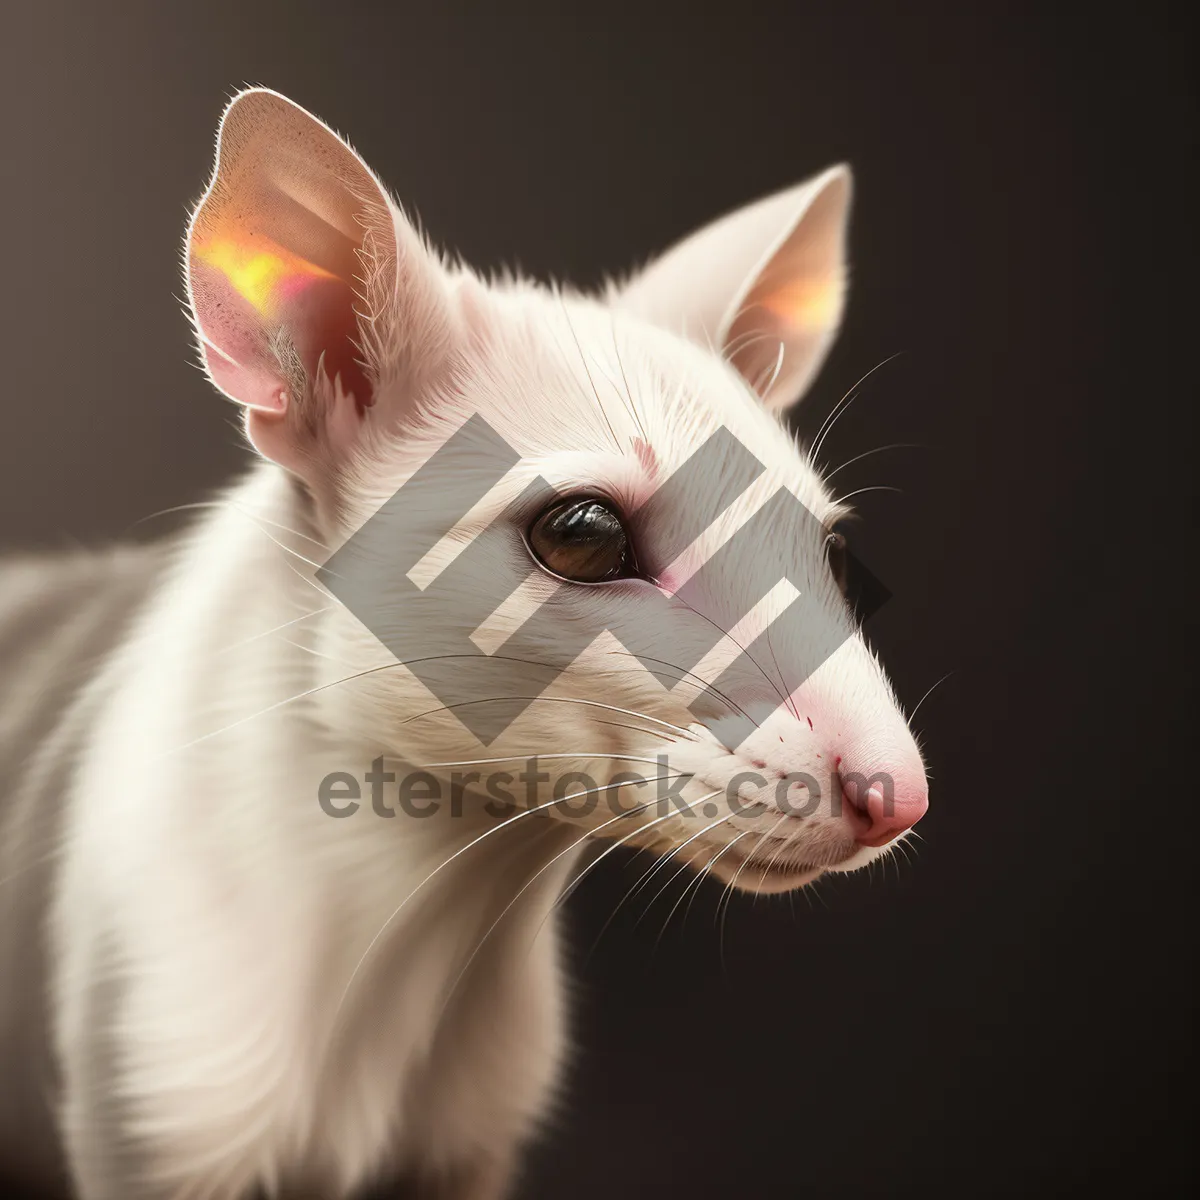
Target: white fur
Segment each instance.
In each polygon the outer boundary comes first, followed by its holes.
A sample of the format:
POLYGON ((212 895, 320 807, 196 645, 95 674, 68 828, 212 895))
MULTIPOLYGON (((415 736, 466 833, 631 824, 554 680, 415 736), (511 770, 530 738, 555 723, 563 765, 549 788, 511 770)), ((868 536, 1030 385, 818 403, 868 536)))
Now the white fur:
MULTIPOLYGON (((83 1200, 126 1200, 127 1196, 228 1198, 298 1180, 334 1197, 394 1166, 444 1180, 449 1195, 490 1200, 505 1193, 518 1149, 547 1111, 566 1046, 553 910, 589 831, 645 843, 745 887, 799 886, 825 866, 850 870, 883 852, 857 848, 843 816, 823 813, 788 832, 792 876, 736 869, 730 833, 768 835, 780 822, 766 788, 759 809, 700 836, 696 820, 610 822, 605 808, 574 824, 555 811, 518 818, 507 830, 469 801, 461 818, 380 820, 368 810, 333 821, 316 804, 318 782, 333 770, 361 774, 381 752, 418 764, 558 754, 557 768, 586 770, 599 781, 660 753, 696 776, 684 794, 690 802, 720 788, 758 756, 775 768, 823 774, 836 754, 864 771, 887 767, 911 789, 925 788, 921 759, 880 667, 856 633, 779 707, 736 755, 719 745, 719 717, 701 729, 687 707, 697 689, 650 677, 610 638, 600 639, 487 749, 474 745, 452 713, 436 712, 437 700, 391 656, 315 579, 315 571, 471 414, 479 412, 523 457, 455 537, 459 545, 487 525, 534 476, 638 497, 657 482, 633 448, 639 438, 652 447, 664 479, 717 428, 727 428, 767 466, 763 477, 669 569, 676 587, 782 486, 823 517, 840 511, 811 463, 722 352, 648 318, 622 287, 598 301, 515 280, 492 286, 429 255, 392 209, 408 290, 397 304, 384 266, 359 286, 383 290, 364 349, 376 386, 375 404, 356 415, 340 384, 317 375, 300 396, 294 372, 280 384, 311 425, 306 432, 289 411, 252 416, 250 436, 289 468, 260 463, 194 531, 104 678, 116 686, 81 753, 53 919, 55 1039, 64 1078, 63 1122, 83 1200), (138 1176, 118 1191, 95 1165, 95 1099, 84 1084, 94 1026, 86 994, 97 968, 120 977, 119 1004, 111 1015, 118 1055, 108 1086, 139 1149, 138 1176), (623 728, 612 708, 642 715, 623 728), (439 334, 413 342, 414 327, 439 334)), ((781 528, 772 550, 833 609, 840 604, 821 546, 781 528)), ((529 571, 516 537, 498 548, 496 570, 519 582, 529 571)), ((416 609, 396 618, 423 622, 436 649, 455 617, 416 609)), ((528 605, 562 586, 535 574, 528 605)), ((783 601, 760 607, 750 625, 764 628, 783 601)), ((637 594, 622 593, 614 607, 636 618, 637 594)), ((455 551, 449 541, 435 554, 435 572, 455 551)), ((732 662, 739 647, 724 643, 716 659, 732 662)), ((488 628, 494 642, 518 622, 488 628)))

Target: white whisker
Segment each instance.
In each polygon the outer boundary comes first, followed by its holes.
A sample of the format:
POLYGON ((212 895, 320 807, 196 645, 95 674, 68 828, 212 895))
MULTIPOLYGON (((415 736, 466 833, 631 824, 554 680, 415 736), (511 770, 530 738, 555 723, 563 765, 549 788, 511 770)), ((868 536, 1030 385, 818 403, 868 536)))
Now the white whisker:
MULTIPOLYGON (((403 898, 377 932, 359 959, 346 984, 334 1015, 335 1024, 351 988, 363 965, 387 930, 412 898, 434 878, 469 850, 499 831, 507 828, 517 821, 575 799, 594 794, 607 788, 597 788, 571 794, 521 811, 497 825, 490 827, 444 860, 403 898)), ((632 814, 635 810, 622 814, 621 818, 632 814)), ((618 784, 609 786, 625 786, 618 784)))
MULTIPOLYGON (((656 873, 681 851, 713 829, 731 819, 738 814, 730 812, 711 823, 678 845, 650 871, 648 876, 638 887, 635 892, 642 889, 656 873)), ((651 900, 635 923, 636 927, 657 900, 671 884, 690 864, 686 862, 671 875, 651 900)))
POLYGON ((810 459, 815 463, 822 445, 839 418, 855 399, 862 384, 877 371, 897 357, 902 352, 896 352, 879 362, 862 376, 846 393, 822 423, 817 433, 813 447, 809 454, 810 459))
MULTIPOLYGON (((660 942, 675 913, 685 898, 691 893, 693 900, 711 869, 720 858, 743 838, 751 835, 751 831, 744 831, 736 836, 722 847, 711 857, 702 871, 697 873, 695 877, 683 890, 670 911, 656 940, 656 947, 660 942)), ((689 902, 689 911, 691 906, 689 902)))
POLYGON ((825 473, 824 478, 826 482, 832 480, 838 473, 856 463, 876 454, 892 450, 904 448, 921 448, 918 444, 906 443, 894 443, 868 450, 845 461, 831 471, 825 473))
POLYGON ((624 715, 652 721, 694 741, 694 735, 688 730, 664 720, 650 715, 595 701, 570 697, 517 695, 515 696, 493 697, 461 702, 457 704, 440 706, 406 719, 405 724, 417 719, 445 711, 482 703, 493 703, 501 701, 520 701, 550 703, 571 703, 604 709, 624 715))
POLYGON ((321 608, 305 613, 282 624, 223 647, 218 653, 223 654, 246 646, 307 620, 333 610, 337 605, 328 605, 321 608))
MULTIPOLYGON (((459 983, 478 955, 490 936, 523 895, 540 877, 565 855, 573 851, 601 830, 619 821, 637 813, 636 809, 618 815, 589 830, 549 860, 529 879, 509 902, 488 928, 456 977, 450 988, 440 1011, 444 1013, 459 983)), ((686 807, 693 808, 698 804, 721 793, 721 788, 707 796, 701 797, 686 807)), ((665 815, 671 817, 679 815, 673 812, 665 815)), ((647 801, 647 807, 657 801, 647 801)))
POLYGON ((902 489, 896 487, 885 485, 875 485, 877 486, 864 487, 856 490, 844 496, 838 497, 838 504, 845 504, 855 497, 867 493, 881 491, 885 491, 902 494, 902 489))
POLYGON ((938 687, 954 673, 953 669, 945 674, 933 684, 921 698, 908 717, 908 722, 910 726, 920 708, 934 691, 938 687))
POLYGON ((661 765, 656 758, 597 751, 593 752, 538 754, 509 756, 471 760, 426 763, 428 769, 465 767, 516 762, 535 761, 605 759, 661 765))

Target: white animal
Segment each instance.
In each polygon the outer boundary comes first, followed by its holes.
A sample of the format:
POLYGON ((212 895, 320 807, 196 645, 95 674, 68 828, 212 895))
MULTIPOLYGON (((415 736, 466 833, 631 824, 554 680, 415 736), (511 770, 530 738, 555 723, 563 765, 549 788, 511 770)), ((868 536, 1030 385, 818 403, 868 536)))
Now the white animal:
POLYGON ((394 1173, 447 1200, 496 1200, 510 1192, 523 1146, 553 1101, 566 1041, 555 910, 588 845, 646 847, 680 863, 747 890, 797 889, 826 871, 853 871, 883 854, 926 810, 923 760, 881 668, 862 640, 839 588, 838 504, 780 419, 823 361, 842 314, 850 175, 843 166, 721 218, 599 297, 514 279, 490 282, 434 253, 357 155, 325 125, 273 91, 238 94, 221 120, 216 169, 187 231, 187 290, 204 364, 217 388, 242 407, 258 461, 182 538, 162 546, 7 567, 0 612, 5 698, 0 714, 0 760, 12 764, 0 820, 0 1071, 0 1164, 40 1181, 60 1153, 80 1200, 233 1200, 258 1193, 338 1197, 394 1173), (407 483, 395 561, 418 562, 419 587, 383 590, 375 622, 360 622, 318 569, 407 483), (413 477, 475 415, 520 458, 496 483, 469 445, 454 480, 478 499, 447 536, 437 526, 439 497, 413 477), (675 489, 666 482, 722 430, 762 464, 750 486, 735 485, 723 462, 675 489), (437 679, 401 665, 387 647, 392 632, 443 666, 437 679), (602 629, 563 670, 542 669, 562 638, 602 629), (464 724, 466 706, 510 707, 483 741, 464 724), (466 585, 439 587, 478 545, 466 585), (781 492, 800 504, 777 506, 768 528, 754 517, 781 492), (764 556, 784 584, 757 595, 764 556), (809 605, 804 622, 778 620, 800 593, 809 605), (445 705, 439 683, 468 700, 445 705))

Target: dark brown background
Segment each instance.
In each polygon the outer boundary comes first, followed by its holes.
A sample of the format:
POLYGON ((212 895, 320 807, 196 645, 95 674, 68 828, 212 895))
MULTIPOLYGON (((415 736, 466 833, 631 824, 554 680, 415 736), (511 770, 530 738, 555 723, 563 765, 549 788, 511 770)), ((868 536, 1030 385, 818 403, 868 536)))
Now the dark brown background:
POLYGON ((951 670, 919 715, 933 775, 932 806, 913 865, 822 886, 816 899, 732 903, 720 961, 713 886, 658 940, 674 892, 648 912, 631 903, 588 953, 638 865, 600 871, 573 910, 580 1052, 563 1109, 531 1164, 522 1198, 1084 1194, 1104 1183, 1140 1195, 1182 1186, 1190 1152, 1177 1120, 1192 1059, 1186 869, 1197 814, 1186 711, 1192 624, 1182 569, 1192 522, 1193 337, 1180 284, 1194 253, 1195 90, 1185 75, 1182 18, 1150 2, 1107 11, 1044 5, 587 4, 78 3, 4 6, 3 397, 0 541, 53 546, 120 536, 149 514, 203 497, 243 461, 233 414, 192 366, 176 261, 186 211, 208 174, 215 121, 232 88, 257 81, 284 91, 343 131, 439 238, 483 267, 506 262, 588 283, 639 258, 723 209, 846 157, 858 172, 853 291, 846 330, 804 409, 808 431, 863 373, 893 352, 828 442, 831 463, 893 441, 923 447, 872 456, 837 477, 845 489, 888 483, 904 492, 867 494, 855 548, 896 597, 869 626, 908 705, 951 670))

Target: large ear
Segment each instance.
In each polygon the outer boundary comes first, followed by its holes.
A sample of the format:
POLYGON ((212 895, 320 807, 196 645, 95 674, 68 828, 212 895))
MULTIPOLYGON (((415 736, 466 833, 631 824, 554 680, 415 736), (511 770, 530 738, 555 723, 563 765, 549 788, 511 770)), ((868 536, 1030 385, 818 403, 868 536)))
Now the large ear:
POLYGON ((353 150, 325 125, 278 93, 257 88, 243 91, 228 106, 220 124, 214 174, 190 221, 185 248, 188 294, 205 367, 219 390, 248 408, 247 427, 252 441, 265 455, 294 469, 353 438, 360 423, 394 378, 404 349, 444 346, 446 338, 446 279, 415 231, 389 201, 380 183, 353 150))
POLYGON ((824 359, 840 323, 845 292, 847 223, 852 189, 850 169, 843 165, 831 168, 815 178, 731 212, 682 240, 630 281, 617 298, 618 304, 652 321, 711 346, 727 356, 771 408, 787 406, 802 394, 824 359))

